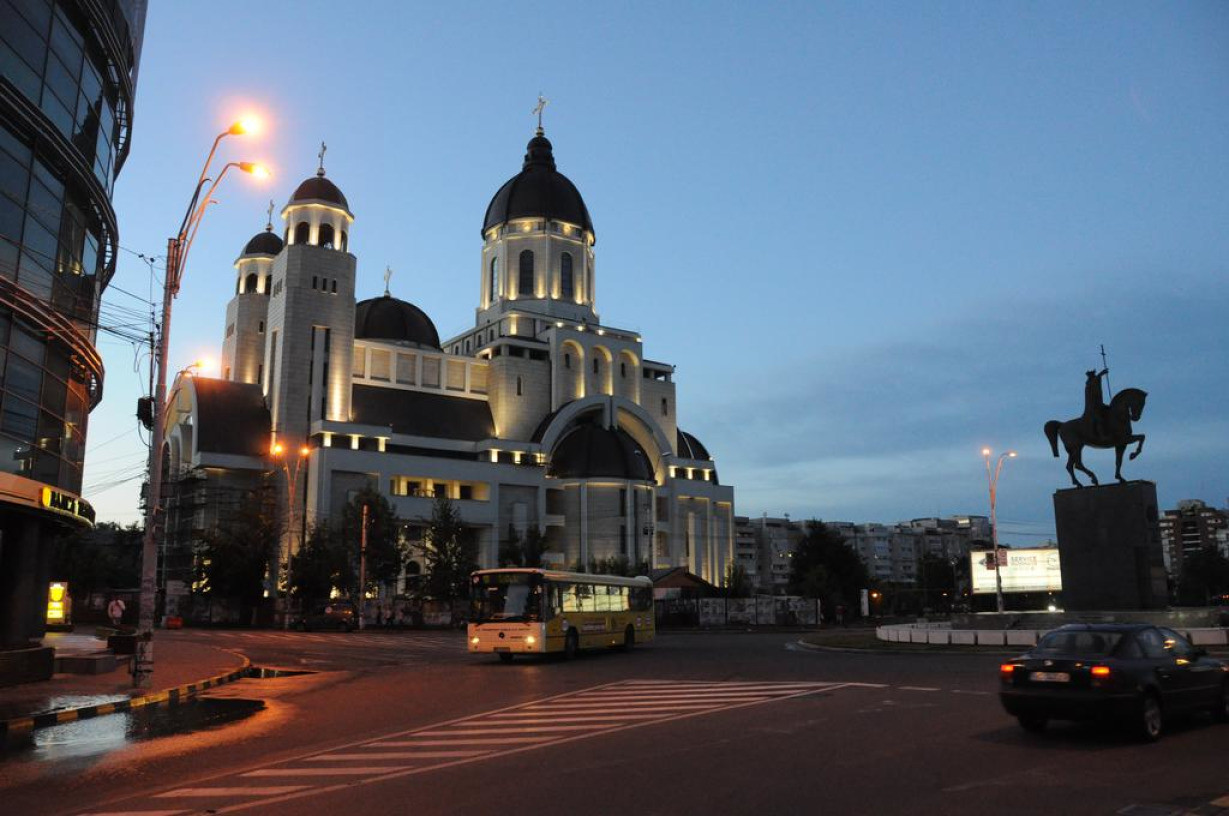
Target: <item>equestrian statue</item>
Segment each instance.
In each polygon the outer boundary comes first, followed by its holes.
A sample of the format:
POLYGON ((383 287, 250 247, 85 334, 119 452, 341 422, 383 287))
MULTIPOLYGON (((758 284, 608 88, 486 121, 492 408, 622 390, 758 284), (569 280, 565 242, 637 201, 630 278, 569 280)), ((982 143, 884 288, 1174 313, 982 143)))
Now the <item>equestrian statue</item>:
POLYGON ((1128 457, 1133 461, 1142 451, 1145 435, 1133 433, 1131 422, 1140 420, 1148 393, 1140 389, 1128 388, 1115 394, 1108 405, 1104 403, 1102 381, 1107 378, 1108 367, 1099 371, 1091 370, 1086 372, 1084 412, 1082 416, 1063 422, 1052 420, 1045 424, 1044 429, 1055 457, 1059 457, 1058 444, 1060 439, 1068 455, 1066 468, 1075 486, 1083 487, 1075 473, 1076 468, 1086 474, 1095 486, 1099 484, 1096 475, 1082 464, 1082 452, 1085 447, 1105 449, 1113 448, 1116 452, 1115 476, 1119 482, 1125 482, 1121 470, 1124 450, 1133 443, 1137 446, 1128 457))

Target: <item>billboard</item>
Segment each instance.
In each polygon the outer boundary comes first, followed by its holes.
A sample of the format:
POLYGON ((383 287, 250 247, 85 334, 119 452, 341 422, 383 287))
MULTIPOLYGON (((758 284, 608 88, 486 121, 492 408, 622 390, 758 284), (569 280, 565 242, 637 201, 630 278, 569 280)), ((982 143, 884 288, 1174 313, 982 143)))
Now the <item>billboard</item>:
MULTIPOLYGON (((1012 549, 1000 548, 999 572, 1004 593, 1015 592, 1052 592, 1062 590, 1059 551, 1055 548, 1012 549)), ((970 571, 973 594, 996 594, 995 559, 993 550, 975 550, 970 552, 970 571)))

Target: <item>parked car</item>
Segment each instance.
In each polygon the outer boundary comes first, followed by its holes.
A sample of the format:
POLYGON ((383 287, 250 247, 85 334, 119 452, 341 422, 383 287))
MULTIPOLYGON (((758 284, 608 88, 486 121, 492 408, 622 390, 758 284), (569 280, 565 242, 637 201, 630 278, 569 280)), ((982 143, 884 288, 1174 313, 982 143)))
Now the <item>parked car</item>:
POLYGON ((1204 649, 1194 646, 1172 630, 1148 624, 1068 624, 1045 635, 1031 651, 1000 666, 1000 700, 1009 714, 1014 715, 1025 730, 1042 731, 1050 719, 1071 720, 1098 720, 1131 726, 1142 738, 1152 741, 1159 739, 1170 716, 1202 710, 1210 711, 1219 722, 1229 721, 1229 664, 1209 657, 1204 649))
POLYGON ((348 632, 357 627, 357 611, 355 606, 352 602, 344 600, 333 600, 325 602, 318 603, 300 617, 296 623, 297 627, 305 631, 332 629, 348 632))

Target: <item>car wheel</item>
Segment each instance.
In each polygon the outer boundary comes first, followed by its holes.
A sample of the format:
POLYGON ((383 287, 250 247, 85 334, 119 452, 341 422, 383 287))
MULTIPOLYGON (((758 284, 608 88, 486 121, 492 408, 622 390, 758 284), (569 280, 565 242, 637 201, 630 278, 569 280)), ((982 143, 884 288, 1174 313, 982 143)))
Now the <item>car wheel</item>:
POLYGON ((1139 733, 1144 740, 1154 742, 1160 739, 1164 728, 1164 716, 1161 701, 1155 692, 1147 692, 1141 701, 1140 706, 1139 733))
POLYGON ((564 658, 569 660, 574 659, 577 655, 579 651, 579 640, 575 629, 570 629, 565 638, 564 658))
POLYGON ((1039 715, 1025 714, 1016 716, 1021 727, 1025 730, 1032 733, 1038 733, 1042 732, 1046 729, 1048 722, 1048 718, 1039 715))
POLYGON ((498 654, 498 655, 501 662, 506 663, 512 663, 514 655, 510 653, 506 652, 502 652, 498 654))
POLYGON ((1220 722, 1229 722, 1229 680, 1226 680, 1221 687, 1219 703, 1215 708, 1213 712, 1215 719, 1220 722))

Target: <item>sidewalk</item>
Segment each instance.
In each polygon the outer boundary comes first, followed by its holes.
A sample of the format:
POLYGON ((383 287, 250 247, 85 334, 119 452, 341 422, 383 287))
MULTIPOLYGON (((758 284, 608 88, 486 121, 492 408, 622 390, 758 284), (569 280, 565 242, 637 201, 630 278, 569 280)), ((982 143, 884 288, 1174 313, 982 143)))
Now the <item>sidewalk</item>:
MULTIPOLYGON (((242 655, 219 647, 174 641, 154 633, 154 671, 150 689, 133 689, 130 671, 131 658, 124 656, 117 657, 117 669, 105 674, 57 674, 47 681, 0 688, 0 739, 6 733, 153 704, 190 696, 203 689, 241 677, 249 663, 242 655)), ((47 633, 43 642, 56 648, 58 656, 87 654, 105 650, 107 644, 89 634, 47 633)))

